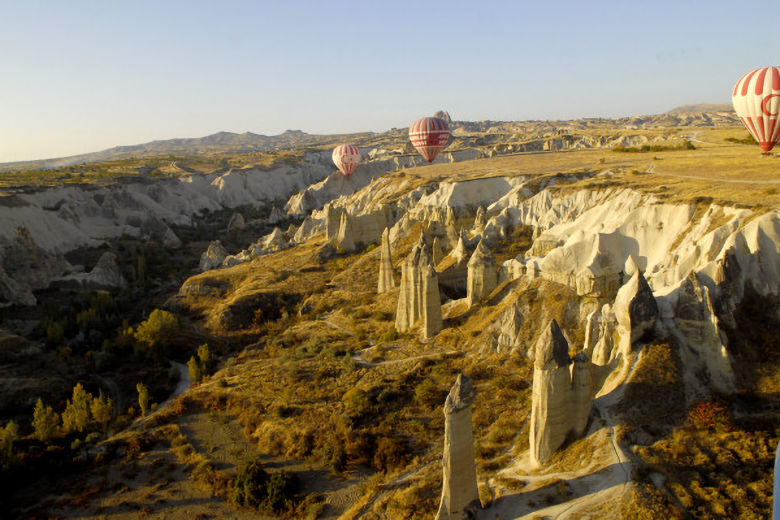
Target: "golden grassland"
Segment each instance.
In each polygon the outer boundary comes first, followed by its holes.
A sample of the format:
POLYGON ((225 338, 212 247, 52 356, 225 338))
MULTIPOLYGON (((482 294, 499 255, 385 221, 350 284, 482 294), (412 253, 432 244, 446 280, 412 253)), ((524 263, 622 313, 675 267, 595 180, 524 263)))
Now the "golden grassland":
POLYGON ((431 181, 455 181, 497 176, 547 176, 561 173, 584 174, 611 171, 611 175, 600 176, 562 185, 561 189, 568 191, 580 189, 603 189, 611 187, 624 187, 654 195, 663 201, 686 203, 699 200, 730 206, 774 208, 780 206, 780 158, 762 155, 756 145, 736 144, 725 141, 726 137, 744 137, 745 131, 736 127, 697 130, 696 150, 688 150, 626 154, 602 149, 596 149, 550 152, 529 152, 452 164, 436 164, 404 170, 405 175, 414 178, 418 186, 431 181))

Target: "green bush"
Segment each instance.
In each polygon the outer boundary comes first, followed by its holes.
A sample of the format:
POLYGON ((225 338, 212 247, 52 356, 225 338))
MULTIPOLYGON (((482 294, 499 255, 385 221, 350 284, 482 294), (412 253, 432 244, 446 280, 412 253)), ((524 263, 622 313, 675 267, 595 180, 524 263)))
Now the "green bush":
POLYGON ((285 471, 270 474, 265 471, 259 459, 255 459, 244 464, 240 469, 233 484, 230 497, 233 502, 242 506, 278 512, 290 507, 293 498, 299 487, 299 480, 295 474, 285 471))
POLYGON ((433 381, 429 379, 426 379, 416 386, 414 393, 415 399, 419 405, 432 408, 444 403, 444 399, 446 395, 443 391, 439 390, 433 381))

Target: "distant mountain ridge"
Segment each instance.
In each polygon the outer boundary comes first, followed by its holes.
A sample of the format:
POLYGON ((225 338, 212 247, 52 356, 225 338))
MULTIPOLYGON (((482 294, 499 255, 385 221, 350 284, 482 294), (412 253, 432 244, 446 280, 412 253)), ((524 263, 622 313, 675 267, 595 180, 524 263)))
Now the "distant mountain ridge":
POLYGON ((726 112, 733 112, 734 110, 731 103, 720 103, 718 104, 703 104, 683 105, 672 109, 666 112, 666 114, 673 115, 688 113, 703 113, 726 112))
POLYGON ((250 132, 238 133, 224 131, 198 138, 176 138, 165 140, 158 140, 140 144, 118 146, 100 151, 59 158, 4 163, 0 163, 0 171, 56 168, 75 164, 108 161, 151 156, 224 152, 243 153, 255 151, 262 152, 280 148, 286 148, 322 145, 342 140, 348 135, 353 138, 368 135, 372 133, 322 135, 308 134, 300 130, 288 130, 273 137, 250 132))
MULTIPOLYGON (((392 134, 396 137, 405 131, 402 129, 394 129, 379 133, 369 132, 346 134, 331 134, 325 135, 309 134, 300 130, 288 130, 273 137, 250 132, 238 133, 224 131, 198 138, 176 138, 133 145, 118 146, 100 151, 59 158, 4 163, 0 163, 0 172, 40 169, 49 169, 78 164, 120 160, 133 158, 156 157, 170 155, 193 155, 213 153, 232 153, 265 152, 276 149, 285 149, 307 147, 322 147, 349 141, 359 145, 366 138, 392 134)), ((677 107, 665 113, 652 116, 640 116, 617 118, 587 118, 573 121, 582 122, 597 119, 601 121, 611 121, 618 127, 623 127, 627 122, 631 124, 652 121, 659 125, 677 126, 685 122, 676 120, 682 115, 697 113, 714 113, 734 112, 730 104, 696 104, 677 107)), ((473 130, 488 131, 491 127, 510 125, 518 122, 483 121, 479 122, 451 121, 448 112, 439 111, 436 115, 449 120, 452 129, 460 127, 473 130)), ((681 119, 691 119, 687 116, 681 119)))

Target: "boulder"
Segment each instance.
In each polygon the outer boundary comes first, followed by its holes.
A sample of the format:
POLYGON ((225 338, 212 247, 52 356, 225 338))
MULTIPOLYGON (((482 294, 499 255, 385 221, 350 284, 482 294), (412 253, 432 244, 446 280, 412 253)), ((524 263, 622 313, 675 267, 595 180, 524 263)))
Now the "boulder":
POLYGON ((221 265, 228 253, 219 240, 211 242, 206 250, 202 255, 199 264, 199 269, 201 272, 217 268, 221 265))

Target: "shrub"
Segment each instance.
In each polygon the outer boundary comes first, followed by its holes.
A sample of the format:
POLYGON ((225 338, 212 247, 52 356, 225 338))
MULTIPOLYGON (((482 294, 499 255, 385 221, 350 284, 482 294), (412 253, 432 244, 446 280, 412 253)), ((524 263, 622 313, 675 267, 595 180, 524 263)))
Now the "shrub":
POLYGON ((376 444, 372 464, 375 469, 386 472, 401 466, 406 462, 407 448, 400 442, 394 438, 386 437, 378 437, 376 444))
POLYGON ((416 386, 414 393, 415 399, 419 405, 432 408, 444 403, 444 393, 436 387, 435 383, 430 379, 426 379, 416 386))
POLYGON ((259 459, 255 459, 244 464, 240 469, 233 484, 230 495, 231 501, 243 506, 270 510, 278 512, 288 507, 299 485, 297 476, 286 471, 270 474, 265 471, 259 459))
POLYGON ((389 342, 398 339, 399 335, 395 327, 390 327, 379 337, 380 341, 385 342, 389 342))
POLYGON ((347 415, 352 418, 356 418, 361 416, 370 412, 372 406, 368 394, 364 391, 357 388, 353 388, 345 393, 342 399, 347 415))
POLYGON ((706 401, 699 401, 693 404, 689 411, 688 418, 690 422, 696 429, 714 431, 728 428, 730 421, 726 408, 719 402, 712 400, 706 401))

